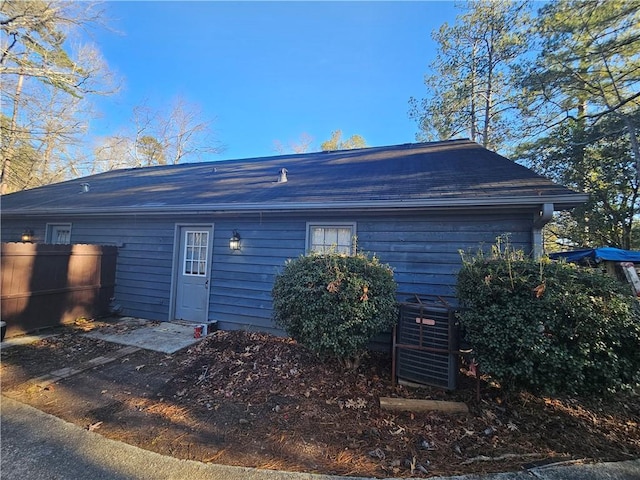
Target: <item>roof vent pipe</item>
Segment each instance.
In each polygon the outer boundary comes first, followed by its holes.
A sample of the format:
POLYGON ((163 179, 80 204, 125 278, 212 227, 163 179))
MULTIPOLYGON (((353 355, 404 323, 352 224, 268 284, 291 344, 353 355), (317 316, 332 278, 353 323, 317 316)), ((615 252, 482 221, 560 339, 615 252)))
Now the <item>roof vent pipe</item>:
POLYGON ((85 193, 90 191, 90 184, 88 183, 81 183, 81 193, 85 193))
POLYGON ((285 183, 288 181, 287 176, 287 172, 289 171, 285 168, 282 168, 279 173, 279 175, 277 183, 285 183))

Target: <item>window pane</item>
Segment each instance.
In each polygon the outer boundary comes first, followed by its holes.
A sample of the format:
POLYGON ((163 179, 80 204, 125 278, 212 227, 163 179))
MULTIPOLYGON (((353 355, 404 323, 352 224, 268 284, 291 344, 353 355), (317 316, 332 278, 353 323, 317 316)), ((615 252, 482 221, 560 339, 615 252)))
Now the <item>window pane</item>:
POLYGON ((324 244, 324 229, 320 227, 316 227, 312 229, 312 245, 315 246, 319 246, 324 244))
POLYGON ((69 244, 70 242, 70 232, 69 230, 61 229, 57 229, 56 232, 55 244, 69 244))
POLYGON ((184 275, 195 275, 202 276, 206 275, 207 262, 208 256, 208 232, 204 231, 185 231, 184 260, 184 275))
POLYGON ((71 236, 71 224, 59 224, 57 225, 47 225, 46 239, 48 243, 55 244, 70 244, 71 236))
POLYGON ((351 228, 341 228, 337 230, 337 242, 336 242, 339 247, 351 246, 351 228))

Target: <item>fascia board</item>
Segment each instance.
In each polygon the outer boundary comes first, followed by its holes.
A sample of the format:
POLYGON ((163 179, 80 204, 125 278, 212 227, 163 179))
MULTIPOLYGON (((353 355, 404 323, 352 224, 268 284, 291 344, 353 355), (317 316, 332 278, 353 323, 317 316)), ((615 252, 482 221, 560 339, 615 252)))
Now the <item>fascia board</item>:
POLYGON ((325 211, 388 211, 414 209, 497 208, 506 208, 538 206, 545 203, 553 203, 557 210, 573 208, 587 201, 589 195, 583 194, 525 197, 504 197, 493 199, 479 199, 475 198, 426 200, 343 202, 256 204, 210 204, 137 206, 123 207, 102 207, 82 209, 70 208, 36 208, 24 210, 6 210, 2 212, 2 217, 62 215, 76 216, 99 215, 134 215, 145 214, 149 215, 182 214, 194 215, 212 213, 220 214, 229 213, 276 212, 325 211))

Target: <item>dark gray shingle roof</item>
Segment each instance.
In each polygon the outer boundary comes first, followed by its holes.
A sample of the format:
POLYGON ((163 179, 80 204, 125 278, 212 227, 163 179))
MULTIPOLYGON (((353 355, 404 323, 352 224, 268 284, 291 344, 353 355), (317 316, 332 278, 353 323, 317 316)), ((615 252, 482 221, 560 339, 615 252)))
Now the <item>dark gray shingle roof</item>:
POLYGON ((184 211, 305 210, 303 209, 430 207, 556 204, 556 209, 573 207, 583 202, 585 197, 536 174, 530 170, 468 140, 449 141, 248 159, 117 170, 2 196, 2 214, 43 214, 56 212, 69 214, 184 211), (281 168, 287 168, 288 183, 277 183, 278 174, 281 168), (90 183, 90 192, 81 193, 81 183, 90 183))

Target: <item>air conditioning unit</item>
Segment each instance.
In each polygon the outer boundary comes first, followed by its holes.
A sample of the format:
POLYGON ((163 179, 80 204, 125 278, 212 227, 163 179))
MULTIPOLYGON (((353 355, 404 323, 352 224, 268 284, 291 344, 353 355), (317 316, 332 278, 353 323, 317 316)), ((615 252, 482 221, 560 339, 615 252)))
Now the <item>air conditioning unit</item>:
POLYGON ((416 296, 416 301, 401 303, 398 323, 395 328, 393 342, 394 379, 411 384, 434 386, 452 390, 456 388, 459 365, 459 349, 458 345, 459 331, 455 308, 440 300, 433 301, 416 296))

